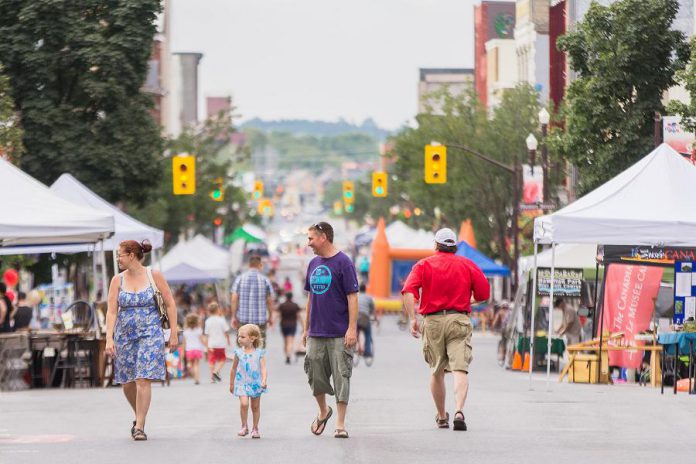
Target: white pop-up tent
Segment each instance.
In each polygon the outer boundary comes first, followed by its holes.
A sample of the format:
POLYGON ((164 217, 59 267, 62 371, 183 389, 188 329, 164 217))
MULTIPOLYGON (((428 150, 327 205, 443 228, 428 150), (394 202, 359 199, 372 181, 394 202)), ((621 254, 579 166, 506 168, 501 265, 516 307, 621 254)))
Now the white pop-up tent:
POLYGON ((0 196, 3 200, 3 210, 0 216, 0 248, 33 245, 51 245, 73 243, 93 243, 111 236, 114 231, 114 219, 112 214, 77 205, 61 198, 44 185, 7 161, 0 158, 0 196))
POLYGON ((431 232, 413 229, 400 221, 395 221, 385 228, 387 240, 391 248, 429 249, 432 249, 434 245, 434 234, 431 232))
MULTIPOLYGON (((537 256, 538 244, 551 244, 551 273, 555 270, 555 253, 557 243, 582 243, 610 245, 643 245, 696 246, 696 210, 693 199, 693 187, 696 183, 696 168, 667 144, 662 144, 642 159, 617 176, 573 203, 552 214, 536 218, 534 225, 535 256, 537 256)), ((552 317, 549 317, 548 354, 550 358, 552 317)), ((547 382, 550 375, 550 363, 547 363, 547 382)), ((553 278, 549 299, 553 301, 553 278)), ((533 292, 536 293, 536 275, 534 275, 533 292)), ((533 319, 535 310, 533 303, 532 314, 533 319)), ((535 343, 530 343, 532 351, 535 343)))
POLYGON ((165 278, 169 279, 170 276, 178 281, 199 281, 203 275, 216 280, 223 280, 229 277, 229 252, 223 248, 219 247, 201 234, 188 241, 177 243, 161 260, 161 268, 165 278))
MULTIPOLYGON (((93 192, 71 175, 66 173, 60 176, 49 189, 60 197, 76 205, 92 209, 103 213, 112 215, 114 219, 114 234, 103 242, 104 250, 109 251, 116 250, 121 241, 130 239, 140 241, 148 239, 155 250, 163 247, 163 231, 151 227, 131 217, 93 192)), ((84 243, 78 244, 25 247, 21 252, 27 254, 48 253, 52 252, 61 253, 75 253, 95 250, 93 244, 84 243)), ((14 254, 18 252, 12 248, 0 249, 0 254, 14 254)))
MULTIPOLYGON (((0 254, 25 254, 30 247, 46 247, 50 248, 66 244, 80 244, 95 247, 97 242, 101 243, 103 248, 103 241, 114 233, 114 214, 75 204, 60 197, 40 182, 5 160, 0 159, 0 196, 3 200, 3 210, 0 216, 0 254)), ((106 295, 106 276, 102 274, 102 292, 106 295)), ((93 268, 97 266, 93 257, 93 268)))
MULTIPOLYGON (((596 264, 597 248, 596 244, 559 244, 555 250, 555 265, 559 267, 568 268, 594 268, 596 264)), ((552 249, 547 249, 537 255, 536 267, 550 267, 552 263, 552 249)), ((530 271, 534 267, 534 255, 530 255, 519 258, 518 265, 520 275, 524 272, 530 271)))

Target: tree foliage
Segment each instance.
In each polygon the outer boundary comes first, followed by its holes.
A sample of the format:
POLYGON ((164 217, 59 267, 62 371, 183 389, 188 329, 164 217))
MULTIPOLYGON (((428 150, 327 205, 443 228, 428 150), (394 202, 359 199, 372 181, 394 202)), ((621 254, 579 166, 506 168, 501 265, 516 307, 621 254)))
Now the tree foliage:
POLYGON ((3 74, 3 69, 0 65, 0 156, 7 156, 13 160, 18 160, 23 151, 22 138, 23 133, 19 124, 19 119, 15 109, 14 102, 10 95, 10 85, 9 78, 3 74))
POLYGON ((63 172, 69 172, 111 202, 125 201, 144 202, 151 187, 159 182, 162 174, 158 160, 162 146, 158 128, 149 113, 152 104, 151 98, 140 91, 146 75, 155 30, 155 18, 160 9, 160 0, 35 0, 29 1, 7 0, 0 3, 0 59, 11 82, 12 95, 21 118, 26 152, 21 159, 21 168, 45 183, 50 184, 63 172))
POLYGON ((653 149, 654 117, 664 109, 661 101, 663 92, 675 83, 675 73, 683 67, 688 54, 688 46, 681 32, 670 29, 679 7, 678 0, 620 0, 606 7, 593 2, 583 21, 572 31, 557 40, 559 49, 568 53, 571 68, 578 73, 578 78, 569 86, 564 114, 565 130, 556 133, 555 146, 562 155, 577 166, 580 174, 579 193, 584 193, 611 179, 653 149))
POLYGON ((692 98, 689 103, 685 103, 677 100, 669 101, 667 109, 668 113, 680 115, 682 118, 681 124, 685 130, 692 132, 696 131, 696 100, 692 97, 696 95, 696 37, 692 37, 690 41, 690 56, 684 70, 677 72, 677 81, 682 84, 692 98))
POLYGON ((235 131, 232 112, 226 112, 208 119, 198 128, 187 128, 175 139, 169 141, 167 150, 172 156, 182 153, 193 154, 196 158, 196 193, 192 195, 172 195, 172 163, 170 158, 164 158, 158 168, 165 174, 157 183, 153 201, 141 208, 133 209, 130 213, 151 225, 164 230, 166 243, 176 242, 180 234, 192 234, 201 233, 211 237, 215 228, 213 220, 219 216, 225 231, 230 232, 248 218, 247 198, 242 190, 236 185, 236 166, 249 159, 248 149, 236 147, 230 143, 231 136, 235 131), (210 193, 217 185, 215 179, 222 179, 224 201, 220 202, 211 200, 210 193))
POLYGON ((525 139, 529 133, 536 131, 538 110, 537 95, 531 87, 525 84, 506 92, 499 107, 489 116, 485 108, 480 105, 473 89, 459 96, 452 96, 445 91, 442 97, 444 115, 421 114, 417 117, 418 127, 405 129, 391 139, 394 145, 393 153, 398 157, 393 169, 389 195, 393 202, 412 209, 418 207, 426 213, 420 217, 412 216, 409 221, 421 225, 432 224, 434 228, 447 225, 457 231, 462 220, 472 218, 480 249, 500 258, 507 264, 511 264, 511 251, 508 246, 512 216, 513 178, 510 172, 455 148, 448 148, 447 174, 448 180, 445 185, 430 185, 423 182, 424 146, 432 141, 448 144, 460 144, 512 167, 516 160, 523 161, 527 159, 525 139))

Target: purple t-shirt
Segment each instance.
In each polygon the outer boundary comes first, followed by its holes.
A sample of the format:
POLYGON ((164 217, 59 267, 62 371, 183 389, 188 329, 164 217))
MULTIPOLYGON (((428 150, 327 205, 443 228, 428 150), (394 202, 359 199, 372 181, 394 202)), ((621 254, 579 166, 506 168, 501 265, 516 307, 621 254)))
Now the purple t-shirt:
POLYGON ((305 290, 310 292, 310 307, 309 336, 326 338, 343 337, 348 329, 349 318, 347 294, 358 292, 359 288, 355 267, 349 257, 344 252, 340 252, 330 258, 316 257, 309 263, 305 284, 305 290))

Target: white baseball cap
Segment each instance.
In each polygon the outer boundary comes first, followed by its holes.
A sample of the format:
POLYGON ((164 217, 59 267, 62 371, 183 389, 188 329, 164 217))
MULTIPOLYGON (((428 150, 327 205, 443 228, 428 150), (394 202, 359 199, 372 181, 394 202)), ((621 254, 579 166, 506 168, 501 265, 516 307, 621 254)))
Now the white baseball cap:
POLYGON ((447 228, 439 229, 435 235, 435 239, 436 243, 447 246, 454 246, 457 244, 457 240, 456 235, 453 230, 447 228))

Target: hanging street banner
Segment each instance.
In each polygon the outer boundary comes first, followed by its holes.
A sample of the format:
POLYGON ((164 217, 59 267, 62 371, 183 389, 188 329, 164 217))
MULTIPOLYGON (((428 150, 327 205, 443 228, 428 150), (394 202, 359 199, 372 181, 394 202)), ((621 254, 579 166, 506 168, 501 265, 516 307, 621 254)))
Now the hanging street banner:
MULTIPOLYGON (((584 277, 582 268, 554 268, 554 296, 581 297, 581 292, 582 282, 584 277)), ((551 283, 551 268, 537 268, 537 296, 546 296, 550 295, 551 283)))
MULTIPOLYGON (((610 341, 611 345, 627 346, 635 344, 635 334, 648 328, 655 306, 655 302, 663 273, 663 267, 640 265, 613 263, 607 267, 605 285, 605 295, 602 309, 603 325, 603 330, 612 333, 623 332, 623 337, 617 341, 610 341)), ((635 350, 609 351, 609 365, 631 368, 638 368, 642 365, 643 351, 635 350)), ((598 335, 601 328, 597 327, 596 331, 598 335)))

